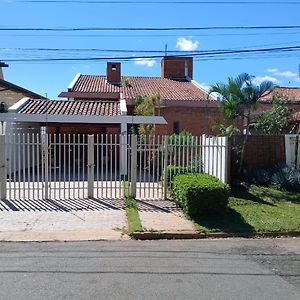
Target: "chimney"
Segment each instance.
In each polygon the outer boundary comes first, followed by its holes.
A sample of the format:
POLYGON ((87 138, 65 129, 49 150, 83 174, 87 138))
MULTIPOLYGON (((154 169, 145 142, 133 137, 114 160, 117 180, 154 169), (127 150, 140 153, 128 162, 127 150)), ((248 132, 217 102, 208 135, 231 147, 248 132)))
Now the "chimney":
POLYGON ((8 65, 0 61, 0 79, 3 80, 4 80, 4 77, 2 67, 8 67, 8 65))
POLYGON ((115 84, 117 85, 121 83, 121 63, 109 62, 107 64, 107 82, 111 84, 115 84))
POLYGON ((182 81, 189 80, 193 79, 193 58, 191 57, 182 57, 170 56, 166 56, 162 59, 161 64, 161 77, 164 78, 168 78, 170 79, 182 81))

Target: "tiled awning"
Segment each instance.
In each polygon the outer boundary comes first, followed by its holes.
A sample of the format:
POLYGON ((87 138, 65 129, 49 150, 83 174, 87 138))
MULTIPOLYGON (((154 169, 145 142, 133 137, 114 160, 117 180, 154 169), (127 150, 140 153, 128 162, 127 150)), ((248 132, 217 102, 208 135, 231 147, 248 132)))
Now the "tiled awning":
POLYGON ((95 100, 91 101, 81 100, 70 100, 66 101, 54 100, 30 99, 16 112, 23 114, 32 114, 55 115, 90 116, 118 116, 121 114, 119 101, 111 101, 95 100))

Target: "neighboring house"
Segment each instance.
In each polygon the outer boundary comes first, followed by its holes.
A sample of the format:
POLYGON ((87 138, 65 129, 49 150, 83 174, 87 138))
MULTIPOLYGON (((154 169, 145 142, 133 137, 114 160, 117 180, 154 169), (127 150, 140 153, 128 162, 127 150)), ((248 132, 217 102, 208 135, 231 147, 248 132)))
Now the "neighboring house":
POLYGON ((0 102, 5 102, 9 108, 11 106, 20 100, 25 97, 27 97, 35 99, 44 99, 46 98, 42 96, 17 85, 5 80, 4 79, 3 73, 1 65, 3 65, 4 64, 0 64, 0 102))
POLYGON ((258 112, 260 112, 268 109, 271 108, 271 103, 273 96, 281 96, 286 99, 287 99, 287 104, 291 112, 290 119, 289 117, 290 122, 296 124, 297 130, 297 132, 300 132, 300 88, 298 87, 276 87, 273 91, 261 99, 258 110, 258 112))
MULTIPOLYGON (((6 67, 9 66, 1 62, 0 63, 0 103, 5 103, 5 104, 8 108, 12 106, 23 98, 25 97, 29 97, 35 99, 45 99, 45 97, 12 83, 8 81, 4 80, 4 77, 2 67, 6 67)), ((0 134, 4 132, 3 121, 1 121, 0 126, 0 134)))
MULTIPOLYGON (((201 135, 205 133, 212 133, 212 127, 216 122, 224 120, 219 110, 219 101, 193 80, 193 59, 189 57, 163 57, 161 64, 161 77, 122 76, 121 71, 121 64, 117 63, 107 62, 107 75, 85 75, 77 74, 71 83, 66 92, 63 92, 58 96, 66 98, 70 101, 118 101, 121 99, 125 101, 128 115, 133 115, 134 111, 136 97, 141 96, 151 96, 160 95, 161 102, 159 107, 156 107, 156 115, 164 117, 168 124, 161 126, 156 126, 156 133, 161 134, 168 134, 177 133, 184 130, 192 132, 195 135, 201 135)), ((112 129, 103 127, 101 133, 110 133, 112 129)), ((120 133, 120 128, 113 128, 120 133)))

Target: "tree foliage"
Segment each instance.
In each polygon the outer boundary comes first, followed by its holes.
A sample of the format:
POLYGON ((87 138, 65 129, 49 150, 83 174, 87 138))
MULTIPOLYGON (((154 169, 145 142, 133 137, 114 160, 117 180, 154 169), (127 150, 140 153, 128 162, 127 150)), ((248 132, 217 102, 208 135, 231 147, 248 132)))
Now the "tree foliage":
MULTIPOLYGON (((237 122, 240 117, 243 121, 244 127, 244 137, 241 151, 240 152, 239 165, 238 172, 241 173, 243 167, 243 163, 246 143, 248 138, 252 115, 251 112, 257 108, 258 102, 261 98, 273 89, 274 85, 271 81, 265 81, 257 85, 253 82, 254 77, 246 73, 243 73, 236 77, 237 78, 230 77, 227 84, 218 83, 212 86, 209 93, 217 93, 221 99, 221 110, 224 114, 227 121, 232 123, 233 127, 231 128, 236 128, 237 122)), ((224 127, 223 131, 227 131, 224 127)), ((230 135, 230 128, 229 133, 230 135)))
MULTIPOLYGON (((135 101, 136 107, 135 105, 134 113, 135 115, 144 116, 154 116, 155 114, 155 109, 156 107, 160 108, 160 95, 158 94, 154 96, 143 97, 141 96, 136 97, 135 101)), ((138 129, 139 133, 141 136, 146 135, 153 135, 154 133, 154 125, 150 124, 140 124, 138 129)))
POLYGON ((268 110, 261 113, 257 118, 254 124, 254 128, 256 129, 258 133, 265 134, 282 134, 289 133, 289 122, 288 124, 289 109, 287 106, 287 99, 279 95, 275 95, 272 100, 272 108, 268 110))

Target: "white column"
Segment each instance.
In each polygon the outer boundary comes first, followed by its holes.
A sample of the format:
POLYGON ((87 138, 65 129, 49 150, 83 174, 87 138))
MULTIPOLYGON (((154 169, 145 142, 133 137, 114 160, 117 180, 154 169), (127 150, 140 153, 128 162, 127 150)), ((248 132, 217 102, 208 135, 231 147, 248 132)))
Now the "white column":
POLYGON ((94 196, 94 135, 88 135, 88 196, 89 198, 93 198, 94 196))
POLYGON ((134 199, 136 196, 136 192, 137 174, 137 137, 136 135, 132 135, 131 138, 131 174, 130 178, 131 182, 130 186, 131 188, 131 195, 134 199))
POLYGON ((127 124, 128 123, 124 122, 122 124, 121 122, 121 127, 120 146, 120 172, 121 176, 126 177, 127 173, 128 175, 127 164, 127 146, 128 148, 127 142, 128 144, 127 135, 128 135, 127 130, 127 124))
POLYGON ((7 175, 6 168, 6 153, 5 148, 6 150, 5 139, 5 135, 0 135, 0 198, 1 200, 5 200, 6 198, 6 173, 7 175))

